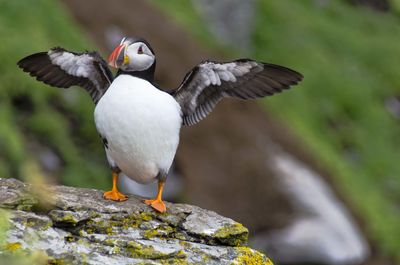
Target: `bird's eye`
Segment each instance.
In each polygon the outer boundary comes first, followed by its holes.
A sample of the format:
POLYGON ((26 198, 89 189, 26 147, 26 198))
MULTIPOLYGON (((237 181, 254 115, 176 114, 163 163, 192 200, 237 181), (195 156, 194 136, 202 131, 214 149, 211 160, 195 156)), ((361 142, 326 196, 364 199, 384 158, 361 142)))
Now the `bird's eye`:
POLYGON ((142 46, 140 46, 137 53, 139 54, 143 54, 143 50, 142 46))

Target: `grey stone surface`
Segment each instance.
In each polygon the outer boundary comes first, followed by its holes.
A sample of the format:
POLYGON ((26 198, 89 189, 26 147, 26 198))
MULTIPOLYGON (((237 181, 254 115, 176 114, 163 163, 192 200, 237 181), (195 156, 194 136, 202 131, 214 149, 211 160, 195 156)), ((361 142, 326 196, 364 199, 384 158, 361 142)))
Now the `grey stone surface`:
MULTIPOLYGON (((246 247, 248 230, 240 224, 230 219, 192 205, 167 203, 168 211, 164 214, 157 213, 142 203, 138 197, 132 196, 126 202, 115 202, 104 200, 101 191, 96 190, 59 186, 43 187, 37 190, 32 186, 13 179, 0 179, 0 207, 10 211, 10 228, 7 234, 7 244, 14 249, 23 249, 27 251, 44 251, 53 263, 62 262, 69 264, 186 264, 272 264, 263 254, 246 247)), ((9 248, 0 252, 11 251, 9 248)))

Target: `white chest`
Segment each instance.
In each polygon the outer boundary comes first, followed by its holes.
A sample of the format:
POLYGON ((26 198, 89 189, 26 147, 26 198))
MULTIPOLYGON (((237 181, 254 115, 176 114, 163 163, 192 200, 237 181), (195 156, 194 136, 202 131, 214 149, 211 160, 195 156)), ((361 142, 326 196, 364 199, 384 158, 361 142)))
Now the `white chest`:
POLYGON ((107 139, 108 143, 106 150, 109 160, 114 161, 119 168, 129 177, 139 182, 145 183, 153 181, 160 170, 168 171, 172 163, 179 141, 179 133, 181 125, 181 118, 180 107, 173 97, 168 94, 157 89, 150 83, 145 80, 126 75, 121 75, 115 79, 105 94, 97 104, 94 115, 97 129, 102 136, 107 139))

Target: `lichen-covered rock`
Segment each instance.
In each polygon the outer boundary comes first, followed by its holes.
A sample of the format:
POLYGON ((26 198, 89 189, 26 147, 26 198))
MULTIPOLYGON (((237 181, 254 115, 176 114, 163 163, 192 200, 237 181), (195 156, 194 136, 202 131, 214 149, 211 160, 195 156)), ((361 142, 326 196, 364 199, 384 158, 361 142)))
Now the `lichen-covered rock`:
POLYGON ((102 192, 97 190, 58 186, 54 186, 43 189, 39 192, 47 195, 45 205, 40 202, 44 199, 37 196, 38 191, 32 191, 33 187, 14 179, 0 179, 0 207, 8 209, 10 213, 10 224, 5 243, 0 245, 2 253, 17 251, 44 251, 48 257, 50 264, 210 264, 272 264, 263 254, 246 247, 248 230, 239 223, 210 211, 191 205, 167 203, 168 212, 164 214, 156 213, 149 207, 140 202, 140 198, 133 196, 127 201, 118 203, 102 199, 102 192))

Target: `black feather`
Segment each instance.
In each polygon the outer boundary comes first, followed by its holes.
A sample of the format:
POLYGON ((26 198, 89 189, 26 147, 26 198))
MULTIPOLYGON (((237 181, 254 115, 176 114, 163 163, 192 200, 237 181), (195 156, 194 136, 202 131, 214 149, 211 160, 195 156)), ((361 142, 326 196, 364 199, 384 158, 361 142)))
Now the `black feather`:
POLYGON ((106 63, 97 52, 90 52, 80 53, 70 52, 60 47, 56 47, 47 52, 41 52, 30 55, 20 60, 17 64, 23 71, 28 73, 39 81, 41 81, 49 85, 61 88, 67 88, 73 86, 80 86, 86 89, 91 96, 94 102, 97 103, 106 91, 113 80, 113 76, 106 63), (62 53, 71 53, 77 64, 64 66, 65 67, 70 67, 69 69, 61 69, 62 65, 56 63, 50 56, 50 54, 58 54, 62 56, 62 53), (85 72, 88 73, 87 76, 80 76, 71 74, 71 67, 79 67, 85 67, 85 72))
POLYGON ((193 68, 190 72, 186 74, 180 86, 172 94, 180 105, 183 113, 183 121, 184 125, 191 125, 195 124, 207 116, 223 97, 232 97, 242 99, 254 99, 272 95, 287 89, 301 81, 303 77, 300 73, 282 66, 266 63, 261 63, 248 59, 240 59, 235 61, 223 63, 205 61, 193 68), (221 79, 228 74, 222 74, 218 73, 224 68, 237 78, 234 82, 230 80, 225 81, 221 79), (212 83, 212 71, 220 77, 222 84, 212 83), (206 85, 207 81, 211 84, 206 85))

